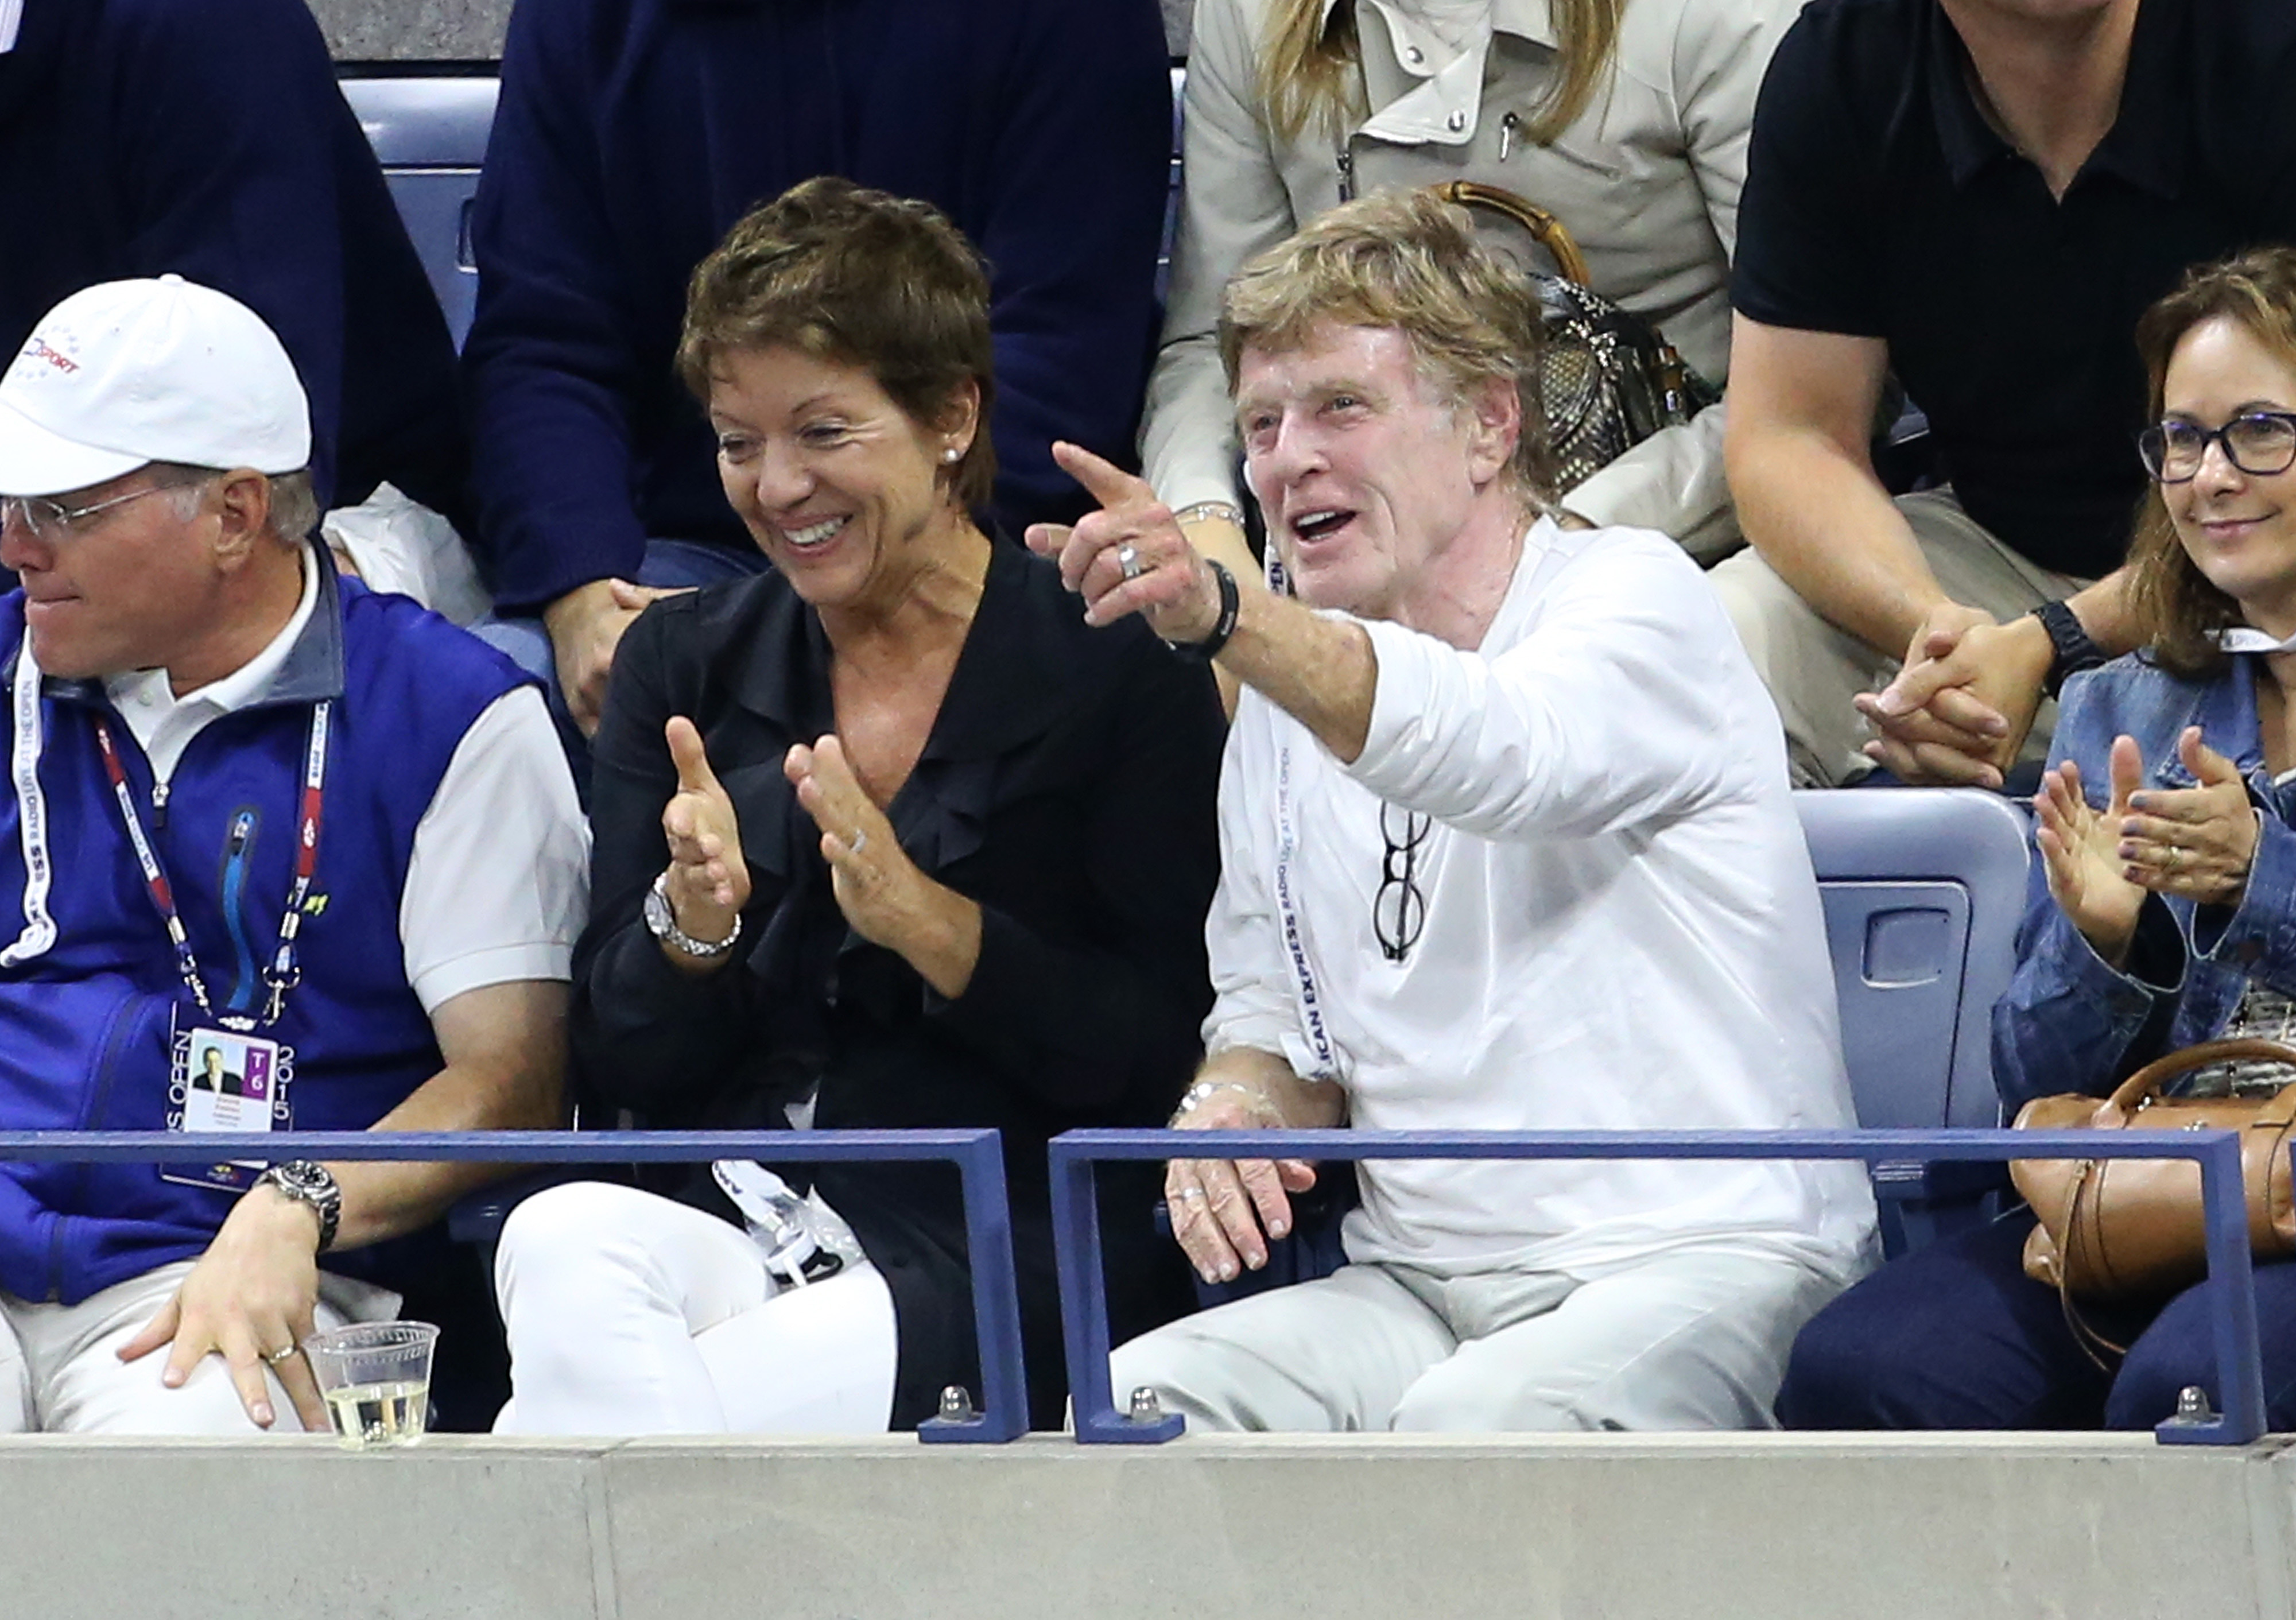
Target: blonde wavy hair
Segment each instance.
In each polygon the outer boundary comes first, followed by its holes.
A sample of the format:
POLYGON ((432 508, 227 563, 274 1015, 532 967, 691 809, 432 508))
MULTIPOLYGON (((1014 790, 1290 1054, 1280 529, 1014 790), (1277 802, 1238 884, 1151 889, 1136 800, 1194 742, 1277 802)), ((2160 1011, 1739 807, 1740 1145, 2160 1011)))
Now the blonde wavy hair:
MULTIPOLYGON (((1258 93, 1265 123, 1284 142, 1297 139, 1313 125, 1337 136, 1349 114, 1364 115, 1357 0, 1273 0, 1267 41, 1258 70, 1258 93)), ((1556 33, 1561 75, 1530 119, 1525 135, 1534 144, 1550 142, 1580 116, 1612 71, 1624 0, 1551 0, 1550 12, 1556 33)))
MULTIPOLYGON (((2148 420, 2158 421, 2165 409, 2165 375, 2177 347, 2194 329, 2213 319, 2227 319, 2241 327, 2284 365, 2296 369, 2296 249, 2271 246, 2190 270, 2180 287, 2152 306, 2137 323, 2136 341, 2147 374, 2148 420)), ((2128 560, 2131 574, 2128 595, 2140 645, 2150 646, 2154 662, 2179 676, 2201 677, 2220 670, 2227 660, 2214 640, 2215 631, 2243 622, 2238 604, 2201 573, 2177 537, 2159 484, 2150 485, 2138 508, 2128 560)))
POLYGON ((1552 488, 1544 416, 1536 377, 1544 333, 1535 300, 1524 298, 1515 272, 1480 242, 1467 211, 1421 190, 1385 191, 1341 205, 1242 267, 1226 289, 1218 340, 1231 395, 1245 349, 1280 354, 1306 347, 1322 324, 1398 329, 1410 342, 1422 374, 1455 409, 1489 379, 1505 379, 1513 389, 1521 407, 1521 432, 1508 469, 1511 481, 1533 508, 1545 507, 1552 488))

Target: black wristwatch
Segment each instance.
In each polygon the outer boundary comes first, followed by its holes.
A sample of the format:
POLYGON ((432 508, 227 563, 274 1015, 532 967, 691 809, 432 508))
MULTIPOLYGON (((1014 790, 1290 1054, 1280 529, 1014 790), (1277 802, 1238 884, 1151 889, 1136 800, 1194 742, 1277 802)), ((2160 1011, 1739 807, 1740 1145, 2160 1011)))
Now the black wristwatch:
POLYGON ((269 1166, 258 1179, 257 1185, 269 1185, 287 1198, 310 1206, 319 1216, 320 1227, 316 1254, 325 1254, 332 1246, 339 1228, 341 1208, 341 1190, 335 1178, 324 1165, 309 1161, 289 1161, 269 1166))
POLYGON ((1187 663, 1209 663, 1225 646, 1235 629, 1240 613, 1240 590, 1231 572, 1217 559, 1206 558, 1206 562, 1213 572, 1219 595, 1219 612, 1212 631, 1201 640, 1192 642, 1166 642, 1173 653, 1187 663))
POLYGON ((2052 600, 2032 610, 2030 615, 2039 621, 2049 637, 2053 650, 2051 663, 2043 683, 2046 693, 2054 699, 2059 695, 2064 680, 2071 675, 2101 667, 2111 658, 2090 637, 2067 603, 2052 600))

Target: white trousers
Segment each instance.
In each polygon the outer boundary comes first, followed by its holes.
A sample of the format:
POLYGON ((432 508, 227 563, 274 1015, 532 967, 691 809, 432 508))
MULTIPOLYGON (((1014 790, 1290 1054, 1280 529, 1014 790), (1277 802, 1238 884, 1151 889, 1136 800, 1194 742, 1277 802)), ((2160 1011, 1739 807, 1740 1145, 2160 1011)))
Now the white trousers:
MULTIPOLYGON (((1899 668, 1899 654, 1879 652, 1824 620, 1750 548, 1717 565, 1708 574, 1781 715, 1795 786, 1823 787, 1856 780, 1872 768, 1859 749, 1873 734, 1850 701, 1859 693, 1879 690, 1899 668)), ((2042 570, 2005 546, 1968 516, 1948 489, 1918 491, 1896 500, 1937 580, 1952 600, 1988 611, 2004 621, 2078 590, 2086 581, 2042 570)), ((2044 757, 2054 728, 2054 703, 2045 702, 2026 744, 2024 758, 2044 757)))
POLYGON ((512 1356, 512 1398, 496 1421, 496 1433, 606 1435, 694 1434, 884 1432, 890 1423, 898 1347, 891 1295, 875 1267, 864 1262, 819 1284, 783 1287, 744 1231, 701 1211, 627 1187, 582 1181, 550 1188, 521 1203, 504 1224, 495 1277, 512 1356))
MULTIPOLYGON (((160 1381, 169 1353, 164 1346, 133 1362, 121 1362, 116 1353, 165 1306, 193 1267, 189 1260, 163 1266, 112 1286, 74 1305, 28 1302, 0 1291, 0 1433, 55 1432, 168 1436, 242 1436, 264 1432, 246 1415, 223 1356, 213 1352, 201 1359, 181 1388, 168 1389, 160 1381)), ((314 1324, 322 1329, 360 1320, 389 1320, 398 1310, 398 1295, 364 1282, 323 1274, 314 1324)), ((266 1369, 277 1433, 301 1433, 298 1413, 277 1377, 266 1369)))
POLYGON ((1328 1278, 1276 1289, 1171 1323, 1119 1347, 1111 1361, 1112 1390, 1119 1410, 1137 1387, 1152 1386, 1164 1406, 1205 1429, 1290 1432, 1677 1430, 1775 1427, 1771 1408, 1795 1333, 1843 1285, 1796 1258, 1740 1246, 1677 1249, 1586 1281, 1556 1272, 1496 1271, 1447 1279, 1403 1265, 1348 1264, 1328 1278))

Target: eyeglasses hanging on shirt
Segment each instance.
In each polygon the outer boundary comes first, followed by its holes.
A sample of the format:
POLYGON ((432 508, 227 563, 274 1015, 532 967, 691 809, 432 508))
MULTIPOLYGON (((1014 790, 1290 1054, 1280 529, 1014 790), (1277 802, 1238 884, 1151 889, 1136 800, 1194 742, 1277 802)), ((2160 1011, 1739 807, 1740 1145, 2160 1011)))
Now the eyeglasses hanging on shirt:
POLYGON ((1415 878, 1419 852, 1431 832, 1431 817, 1382 803, 1381 829, 1383 841, 1382 880, 1374 900, 1374 928, 1384 958, 1390 962, 1402 963, 1419 940, 1425 923, 1426 901, 1415 878))

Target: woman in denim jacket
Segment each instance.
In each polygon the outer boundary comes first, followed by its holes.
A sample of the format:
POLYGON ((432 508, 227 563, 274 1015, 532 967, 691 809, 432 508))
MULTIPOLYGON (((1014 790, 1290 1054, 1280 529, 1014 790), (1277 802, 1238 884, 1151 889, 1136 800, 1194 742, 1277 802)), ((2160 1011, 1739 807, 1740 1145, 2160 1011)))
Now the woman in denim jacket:
MULTIPOLYGON (((2036 801, 2038 851, 2016 977, 1994 1012, 1994 1073, 2006 1104, 2070 1090, 2102 1096, 2146 1061, 2224 1035, 2296 1036, 2296 251, 2274 248, 2195 272, 2139 324, 2155 420, 2138 445, 2156 484, 2140 514, 2128 563, 2145 650, 2066 681, 2050 768, 2036 801)), ((2034 1217, 2022 1209, 1982 1230, 1936 1245, 1883 1269, 1816 1317, 1798 1341, 1777 1410, 1789 1427, 2148 1427, 2172 1414, 2181 1388, 2199 1385, 2221 1406, 2202 1290, 2195 1286, 2156 1309, 2094 1312, 2096 1327, 2131 1349, 2116 1369, 2100 1368, 2073 1338, 2054 1290, 2023 1277, 2021 1254, 2034 1217)), ((2296 1428, 2296 1264, 2259 1268, 2257 1287, 2269 1426, 2296 1428)), ((2296 1075, 2217 1071, 2194 1076, 2192 1090, 2284 1083, 2296 1075)))

